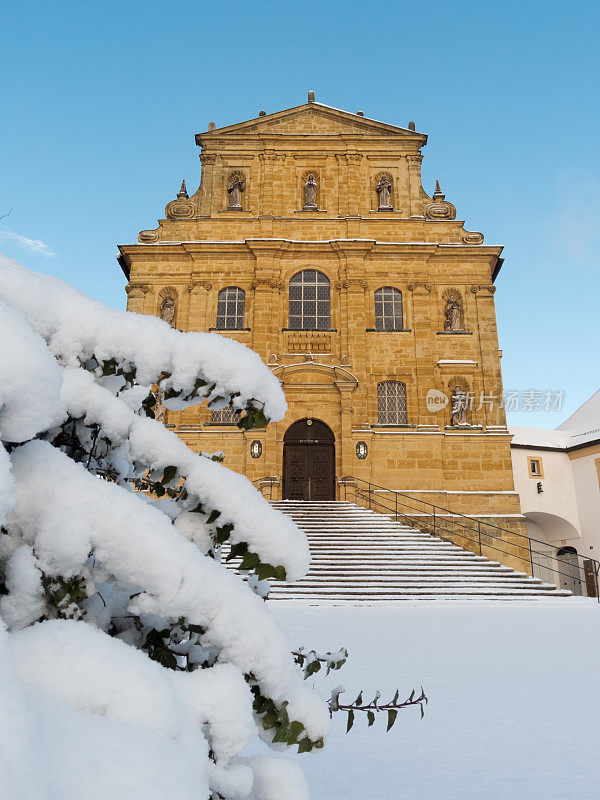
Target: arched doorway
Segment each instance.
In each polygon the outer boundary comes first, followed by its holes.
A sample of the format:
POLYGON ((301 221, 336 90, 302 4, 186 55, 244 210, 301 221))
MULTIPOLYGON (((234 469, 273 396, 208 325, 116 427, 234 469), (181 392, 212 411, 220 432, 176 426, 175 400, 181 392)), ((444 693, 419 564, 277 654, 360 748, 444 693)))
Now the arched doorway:
POLYGON ((313 501, 335 500, 335 448, 333 431, 324 423, 315 419, 302 419, 290 426, 284 436, 283 465, 283 499, 313 501))
POLYGON ((575 595, 582 595, 582 588, 581 575, 577 550, 573 547, 569 546, 565 546, 557 550, 558 568, 560 583, 560 588, 569 590, 575 595))

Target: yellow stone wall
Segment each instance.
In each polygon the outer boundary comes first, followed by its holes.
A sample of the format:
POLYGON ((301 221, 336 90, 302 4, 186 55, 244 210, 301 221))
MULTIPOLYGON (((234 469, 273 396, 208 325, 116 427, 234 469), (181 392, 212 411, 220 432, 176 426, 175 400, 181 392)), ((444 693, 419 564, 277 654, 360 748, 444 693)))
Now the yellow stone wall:
POLYGON ((202 164, 200 187, 190 198, 185 191, 169 203, 157 229, 142 231, 137 244, 120 246, 120 263, 128 276, 128 310, 157 315, 167 290, 176 301, 176 328, 209 332, 215 328, 217 295, 220 289, 236 285, 246 291, 245 330, 221 332, 256 350, 282 381, 289 406, 285 419, 261 431, 243 432, 232 426, 210 424, 210 412, 203 406, 168 415, 168 422, 192 448, 206 451, 225 450, 227 465, 254 480, 266 476, 282 477, 283 435, 291 423, 304 417, 323 419, 335 434, 336 479, 349 474, 466 513, 520 526, 520 508, 513 481, 508 432, 500 403, 471 410, 468 430, 449 429, 450 411, 430 412, 426 405, 427 391, 434 388, 450 395, 456 379, 477 397, 503 394, 494 304, 494 277, 502 247, 485 245, 482 234, 468 231, 440 192, 432 198, 421 188, 421 151, 427 137, 409 128, 398 128, 310 102, 298 107, 197 135, 202 164), (289 331, 288 326, 288 282, 295 273, 306 268, 322 271, 331 280, 331 331, 289 331), (381 380, 402 380, 407 386, 408 427, 378 427, 376 385, 381 380), (374 332, 374 291, 383 286, 394 286, 403 293, 404 332, 374 332), (444 334, 444 304, 450 289, 462 296, 465 334, 444 334), (241 211, 228 210, 227 185, 233 173, 242 174, 246 182, 241 211), (384 172, 392 177, 392 211, 378 211, 377 182, 384 172), (318 211, 302 211, 304 182, 310 172, 316 177, 318 211), (248 451, 254 438, 263 442, 262 457, 253 460, 248 451), (365 440, 369 449, 367 460, 357 460, 356 442, 365 440))

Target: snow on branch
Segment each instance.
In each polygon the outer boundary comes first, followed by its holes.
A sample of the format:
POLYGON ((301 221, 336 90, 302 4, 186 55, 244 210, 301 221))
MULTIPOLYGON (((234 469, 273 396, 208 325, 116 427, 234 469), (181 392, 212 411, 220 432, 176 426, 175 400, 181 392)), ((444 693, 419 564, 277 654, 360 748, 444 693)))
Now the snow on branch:
MULTIPOLYGON (((326 736, 329 726, 326 706, 314 692, 304 685, 291 657, 289 643, 261 599, 251 593, 241 579, 198 551, 192 543, 183 538, 162 513, 114 484, 98 479, 46 442, 34 441, 20 447, 12 453, 16 505, 7 522, 35 552, 38 569, 47 577, 74 578, 81 575, 81 567, 92 553, 99 569, 114 577, 119 587, 134 594, 127 606, 127 613, 143 618, 155 616, 176 621, 181 618, 204 629, 206 643, 219 647, 221 660, 233 663, 242 673, 251 675, 262 693, 277 706, 287 701, 289 717, 301 723, 311 742, 326 736)), ((0 601, 0 612, 7 598, 0 601)), ((85 588, 88 597, 93 587, 85 588)))
POLYGON ((84 370, 67 368, 64 372, 62 393, 63 417, 60 421, 73 420, 81 423, 75 430, 70 430, 71 441, 76 434, 85 453, 90 452, 93 437, 97 431, 93 470, 116 478, 115 469, 120 468, 119 478, 132 480, 148 473, 156 475, 154 481, 146 480, 146 484, 154 492, 171 488, 170 495, 177 503, 172 512, 175 517, 187 513, 187 526, 191 526, 196 516, 198 525, 209 523, 220 543, 229 540, 233 546, 247 546, 245 551, 256 558, 248 568, 256 570, 260 577, 277 577, 293 581, 305 574, 309 564, 309 552, 306 537, 289 518, 280 514, 259 494, 245 476, 230 471, 218 463, 194 453, 173 433, 158 422, 135 414, 121 396, 117 397, 93 380, 93 376, 84 370))
POLYGON ((155 317, 113 310, 58 279, 28 270, 13 260, 0 255, 0 298, 22 314, 34 331, 42 337, 61 364, 72 366, 95 364, 99 375, 119 374, 125 380, 149 387, 159 382, 168 408, 178 409, 207 400, 217 405, 229 403, 238 410, 260 411, 267 420, 283 418, 287 406, 279 382, 263 364, 259 356, 244 345, 212 333, 181 333, 155 317))

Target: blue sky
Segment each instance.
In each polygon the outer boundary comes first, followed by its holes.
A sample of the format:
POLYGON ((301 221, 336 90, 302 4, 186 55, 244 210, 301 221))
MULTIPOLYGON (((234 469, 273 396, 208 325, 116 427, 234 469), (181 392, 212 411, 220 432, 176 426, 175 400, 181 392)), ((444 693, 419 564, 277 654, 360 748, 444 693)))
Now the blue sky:
POLYGON ((194 134, 213 120, 220 126, 304 102, 310 88, 322 102, 404 126, 414 119, 418 130, 430 134, 423 164, 423 183, 430 193, 436 178, 470 230, 482 230, 488 243, 504 244, 506 262, 497 282, 496 300, 505 389, 523 392, 531 389, 565 391, 562 411, 509 414, 514 424, 554 428, 598 388, 600 170, 598 89, 600 14, 599 3, 467 2, 232 2, 25 2, 3 5, 0 45, 2 96, 0 211, 13 211, 0 225, 0 249, 29 266, 61 277, 116 308, 124 307, 124 281, 114 258, 117 244, 136 241, 138 230, 153 227, 184 177, 191 191, 198 187, 200 168, 194 134))

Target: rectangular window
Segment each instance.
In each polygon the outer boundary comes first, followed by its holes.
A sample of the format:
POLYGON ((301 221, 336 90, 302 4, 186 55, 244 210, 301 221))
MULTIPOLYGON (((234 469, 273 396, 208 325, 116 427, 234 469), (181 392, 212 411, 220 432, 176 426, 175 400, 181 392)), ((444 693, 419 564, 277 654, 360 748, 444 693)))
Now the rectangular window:
POLYGON ((219 292, 217 306, 217 312, 216 327, 219 329, 243 329, 244 325, 245 305, 245 291, 238 287, 227 287, 219 292))
POLYGON ((533 478, 544 478, 543 467, 543 463, 541 458, 537 457, 528 457, 529 475, 533 478))
POLYGON ((393 287, 382 287, 375 292, 375 301, 374 305, 375 313, 375 326, 377 331, 386 331, 403 330, 403 324, 402 295, 399 290, 393 287))
POLYGON ((236 411, 229 407, 216 410, 211 410, 211 423, 237 423, 241 417, 240 412, 236 411))
POLYGON ((393 381, 385 381, 377 384, 377 398, 378 424, 382 425, 391 424, 402 425, 407 424, 407 413, 406 386, 403 382, 393 381))

